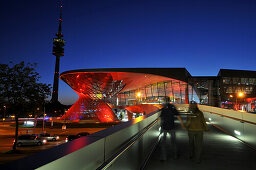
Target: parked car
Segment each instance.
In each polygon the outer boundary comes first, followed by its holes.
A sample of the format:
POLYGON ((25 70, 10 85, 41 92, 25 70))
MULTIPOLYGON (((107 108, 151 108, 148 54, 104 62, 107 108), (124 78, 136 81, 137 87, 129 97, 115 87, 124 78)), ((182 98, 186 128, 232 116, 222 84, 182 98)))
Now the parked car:
POLYGON ((80 137, 84 136, 87 136, 91 133, 87 132, 81 132, 76 135, 80 137))
POLYGON ((81 132, 75 135, 69 135, 67 136, 65 141, 68 142, 81 137, 84 136, 86 136, 90 134, 91 133, 85 132, 81 132))
POLYGON ((52 134, 46 133, 42 133, 38 135, 41 139, 46 139, 48 141, 54 141, 59 140, 59 136, 52 134))
POLYGON ((22 135, 18 136, 17 145, 17 146, 21 147, 19 146, 32 145, 37 145, 39 146, 44 144, 47 143, 47 140, 39 138, 37 135, 29 134, 25 134, 27 135, 22 135))

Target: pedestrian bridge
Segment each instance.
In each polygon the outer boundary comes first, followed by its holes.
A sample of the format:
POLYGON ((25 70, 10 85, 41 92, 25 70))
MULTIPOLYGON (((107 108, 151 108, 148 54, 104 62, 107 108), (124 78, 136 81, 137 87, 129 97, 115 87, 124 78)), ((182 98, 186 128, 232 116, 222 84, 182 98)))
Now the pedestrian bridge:
MULTIPOLYGON (((158 111, 139 117, 135 119, 112 127, 78 139, 38 153, 29 157, 24 158, 5 165, 5 169, 40 169, 44 170, 55 169, 61 169, 65 170, 76 169, 86 169, 90 170, 97 169, 117 169, 128 170, 145 169, 149 170, 162 169, 215 169, 256 169, 256 114, 249 113, 230 110, 207 106, 199 105, 200 110, 203 111, 205 118, 208 122, 210 131, 204 133, 204 149, 202 157, 202 161, 199 165, 188 158, 188 141, 187 132, 178 127, 176 135, 179 157, 175 161, 172 157, 171 150, 169 150, 168 160, 163 162, 160 159, 160 150, 158 145, 161 138, 160 129, 160 119, 159 121, 160 112, 158 111)), ((188 105, 181 104, 175 107, 185 113, 188 109, 188 105)), ((185 120, 186 115, 182 116, 185 120)))

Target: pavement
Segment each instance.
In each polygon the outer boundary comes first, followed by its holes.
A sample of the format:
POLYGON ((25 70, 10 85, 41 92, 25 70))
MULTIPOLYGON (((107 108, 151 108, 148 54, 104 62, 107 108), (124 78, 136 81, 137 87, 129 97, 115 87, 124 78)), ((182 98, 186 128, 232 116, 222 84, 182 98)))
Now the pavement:
POLYGON ((243 143, 237 139, 231 136, 227 135, 218 129, 213 126, 209 124, 210 131, 204 133, 204 144, 202 158, 202 162, 199 164, 189 158, 188 145, 188 136, 186 130, 177 129, 176 134, 179 155, 178 159, 174 159, 172 153, 171 147, 169 142, 168 158, 167 161, 161 161, 160 158, 161 153, 159 145, 155 151, 152 155, 145 169, 148 170, 160 170, 158 169, 167 170, 195 170, 244 170, 256 170, 256 151, 243 143))

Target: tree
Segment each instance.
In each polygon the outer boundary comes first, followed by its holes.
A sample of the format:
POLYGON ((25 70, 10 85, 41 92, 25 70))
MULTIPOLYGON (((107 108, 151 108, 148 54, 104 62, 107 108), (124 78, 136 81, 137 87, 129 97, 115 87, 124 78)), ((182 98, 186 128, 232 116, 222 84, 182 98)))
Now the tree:
POLYGON ((14 65, 11 63, 12 67, 6 64, 0 64, 0 100, 5 102, 9 109, 9 111, 15 114, 16 127, 15 134, 15 141, 13 146, 13 150, 16 150, 16 145, 18 134, 18 118, 20 114, 24 114, 29 105, 31 108, 42 105, 44 103, 47 96, 50 95, 50 84, 39 83, 40 76, 35 70, 36 64, 31 64, 22 62, 14 65))

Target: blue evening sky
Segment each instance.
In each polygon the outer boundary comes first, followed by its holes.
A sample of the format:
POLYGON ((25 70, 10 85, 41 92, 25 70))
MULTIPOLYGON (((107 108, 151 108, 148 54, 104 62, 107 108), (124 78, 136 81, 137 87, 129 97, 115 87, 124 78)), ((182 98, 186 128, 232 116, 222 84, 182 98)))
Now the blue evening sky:
MULTIPOLYGON (((194 76, 216 76, 220 68, 251 70, 256 70, 256 0, 250 0, 79 0, 63 0, 63 37, 66 42, 65 51, 65 56, 60 59, 60 73, 68 70, 94 68, 154 67, 184 67, 194 76)), ((60 1, 48 0, 0 0, 0 36, 1 42, 0 51, 1 63, 7 63, 12 60, 15 64, 21 61, 38 63, 37 71, 41 74, 40 82, 53 84, 53 78, 55 62, 55 58, 52 54, 52 40, 58 28, 58 22, 60 1)), ((60 80, 59 93, 59 100, 65 104, 73 104, 78 97, 69 86, 60 80)))

